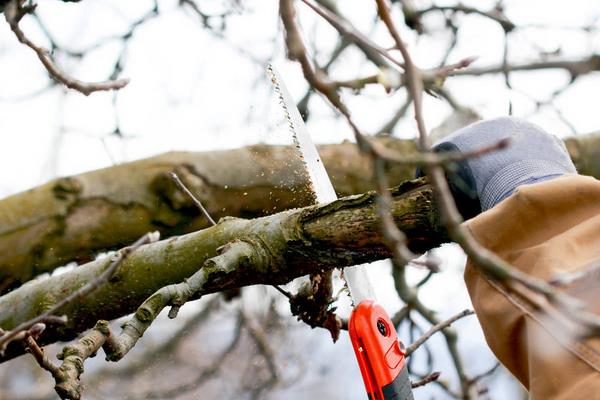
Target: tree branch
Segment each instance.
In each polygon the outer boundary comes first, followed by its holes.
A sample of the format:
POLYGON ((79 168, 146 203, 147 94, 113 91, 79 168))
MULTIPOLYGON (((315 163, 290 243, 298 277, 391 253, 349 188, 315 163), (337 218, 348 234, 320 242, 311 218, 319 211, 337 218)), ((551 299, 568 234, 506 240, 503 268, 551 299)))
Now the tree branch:
POLYGON ((19 27, 19 23, 23 16, 32 11, 36 7, 25 7, 21 6, 22 0, 11 0, 6 5, 4 11, 5 18, 11 29, 19 41, 21 43, 33 50, 49 74, 51 78, 61 83, 67 87, 78 91, 87 96, 93 92, 100 91, 118 90, 124 87, 129 83, 129 79, 112 80, 90 83, 81 81, 74 78, 65 73, 58 68, 52 59, 49 52, 45 49, 38 46, 29 39, 19 27))
MULTIPOLYGON (((291 156, 292 148, 257 145, 233 150, 198 153, 169 153, 100 170, 54 180, 36 188, 0 200, 0 293, 19 285, 39 274, 74 261, 89 261, 97 252, 115 249, 132 242, 148 231, 159 231, 163 237, 186 233, 209 226, 192 202, 169 178, 169 172, 176 172, 215 219, 225 216, 257 217, 283 210, 308 205, 310 197, 302 177, 292 174, 302 167, 301 160, 291 156)), ((345 196, 374 189, 372 167, 353 142, 319 146, 320 153, 338 194, 345 196)), ((570 137, 564 141, 580 173, 600 178, 600 133, 570 137)), ((376 146, 399 156, 417 160, 414 141, 386 137, 373 140, 376 146)), ((387 181, 393 185, 414 177, 414 165, 388 165, 385 169, 387 181)))
MULTIPOLYGON (((362 195, 343 198, 330 204, 293 210, 253 220, 231 218, 221 219, 218 225, 201 231, 147 245, 139 249, 127 258, 110 281, 75 305, 71 304, 57 311, 68 316, 68 323, 64 326, 49 325, 39 339, 41 345, 60 340, 68 340, 103 319, 110 320, 132 312, 153 293, 167 286, 168 288, 155 295, 139 317, 140 321, 133 324, 143 333, 145 319, 153 319, 164 305, 177 306, 202 294, 254 284, 284 284, 297 277, 324 270, 388 258, 391 254, 380 232, 374 192, 362 195), (206 281, 194 280, 185 285, 178 283, 193 275, 204 265, 199 274, 205 274, 206 281)), ((9 329, 39 314, 39 305, 50 306, 109 267, 110 259, 105 258, 88 263, 68 272, 26 285, 0 298, 0 326, 9 329)), ((392 191, 393 202, 391 211, 395 222, 408 236, 408 244, 412 250, 421 252, 438 245, 445 240, 444 232, 439 227, 429 188, 421 180, 407 183, 392 191)), ((22 354, 22 347, 12 343, 0 361, 22 354)), ((137 340, 136 334, 127 334, 133 340, 137 340)))

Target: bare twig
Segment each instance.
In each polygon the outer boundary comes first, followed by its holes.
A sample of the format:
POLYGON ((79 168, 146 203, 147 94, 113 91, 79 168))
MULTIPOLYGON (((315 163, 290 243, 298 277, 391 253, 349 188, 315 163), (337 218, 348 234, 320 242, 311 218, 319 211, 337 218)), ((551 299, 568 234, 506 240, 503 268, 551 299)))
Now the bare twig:
POLYGON ((34 44, 23 32, 19 27, 19 23, 23 16, 34 9, 34 7, 23 7, 20 0, 12 0, 6 4, 4 12, 6 21, 10 25, 11 29, 19 41, 34 51, 52 78, 69 88, 76 90, 87 96, 92 93, 98 91, 118 90, 126 86, 130 82, 127 79, 113 80, 98 82, 84 82, 76 79, 68 75, 62 71, 56 66, 47 50, 34 44))
POLYGON ((374 50, 397 66, 402 68, 402 63, 390 55, 389 52, 382 48, 356 29, 346 21, 341 19, 340 17, 329 10, 316 4, 310 0, 302 0, 305 4, 315 11, 319 15, 329 22, 335 29, 339 31, 342 35, 350 37, 361 46, 365 46, 374 50))
POLYGON ((289 299, 291 299, 293 295, 289 292, 285 290, 279 286, 277 285, 273 285, 273 287, 286 297, 289 299))
POLYGON ((411 382, 411 386, 413 389, 416 388, 421 387, 425 385, 434 381, 438 380, 441 374, 440 372, 433 372, 424 378, 420 380, 415 382, 411 382))
POLYGON ((433 326, 433 327, 417 340, 406 348, 405 353, 407 357, 409 356, 432 336, 437 332, 442 330, 448 327, 457 320, 470 315, 474 314, 474 311, 467 309, 433 326))
POLYGON ((57 372, 59 367, 46 357, 42 348, 40 348, 35 339, 30 333, 25 340, 26 347, 26 351, 32 355, 40 367, 45 370, 49 372, 54 376, 57 372))
POLYGON ((511 142, 510 138, 503 139, 493 144, 468 152, 460 152, 428 153, 421 153, 417 155, 402 155, 372 140, 365 138, 365 140, 371 141, 372 150, 376 156, 385 161, 401 165, 439 166, 444 167, 457 162, 463 161, 470 158, 474 158, 492 152, 507 148, 511 142))
MULTIPOLYGON (((379 15, 386 26, 396 44, 397 49, 400 51, 404 59, 404 69, 409 90, 413 99, 413 105, 415 112, 415 118, 419 132, 426 132, 425 124, 422 113, 422 96, 423 84, 421 76, 421 71, 414 65, 406 47, 401 38, 392 20, 386 0, 376 0, 379 15)), ((428 148, 426 135, 419 135, 419 143, 422 151, 428 148)))
POLYGON ((478 76, 517 71, 528 71, 552 69, 561 69, 566 71, 573 76, 578 76, 587 74, 591 72, 600 70, 600 55, 592 55, 586 58, 571 60, 558 60, 531 62, 519 64, 510 64, 506 65, 502 64, 494 66, 477 68, 471 68, 449 72, 449 76, 478 76))
POLYGON ((435 5, 425 9, 414 11, 414 17, 420 17, 428 13, 437 11, 442 12, 448 11, 455 12, 460 12, 466 14, 477 14, 490 19, 498 23, 507 32, 509 32, 516 28, 516 25, 512 22, 500 11, 496 9, 489 11, 484 11, 477 8, 458 4, 459 5, 443 6, 439 6, 435 5))
POLYGON ((176 184, 193 202, 203 215, 209 222, 213 226, 217 224, 202 204, 199 199, 197 199, 194 195, 183 183, 175 172, 171 172, 169 175, 176 184))

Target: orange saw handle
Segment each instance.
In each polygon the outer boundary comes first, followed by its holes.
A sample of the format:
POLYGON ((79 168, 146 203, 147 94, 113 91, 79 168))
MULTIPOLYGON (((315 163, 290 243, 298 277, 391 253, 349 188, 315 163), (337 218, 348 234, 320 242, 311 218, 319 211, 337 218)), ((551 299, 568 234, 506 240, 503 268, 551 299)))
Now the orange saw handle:
POLYGON ((352 312, 349 323, 349 333, 361 372, 369 400, 413 400, 412 390, 405 359, 405 354, 402 346, 398 339, 394 325, 385 311, 380 305, 371 300, 365 300, 358 304, 352 312))

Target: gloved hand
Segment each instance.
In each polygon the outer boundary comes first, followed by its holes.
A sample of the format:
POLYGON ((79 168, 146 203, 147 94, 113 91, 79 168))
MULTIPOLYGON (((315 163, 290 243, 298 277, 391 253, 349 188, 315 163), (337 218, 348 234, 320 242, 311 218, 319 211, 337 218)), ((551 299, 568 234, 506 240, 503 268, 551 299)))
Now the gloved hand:
POLYGON ((535 183, 555 178, 567 173, 577 173, 575 168, 562 141, 539 127, 522 119, 510 117, 503 117, 473 124, 458 130, 433 146, 436 152, 454 151, 471 152, 493 145, 505 138, 511 138, 508 147, 458 162, 447 175, 449 183, 459 209, 466 220, 492 207, 513 193, 518 186, 535 183))

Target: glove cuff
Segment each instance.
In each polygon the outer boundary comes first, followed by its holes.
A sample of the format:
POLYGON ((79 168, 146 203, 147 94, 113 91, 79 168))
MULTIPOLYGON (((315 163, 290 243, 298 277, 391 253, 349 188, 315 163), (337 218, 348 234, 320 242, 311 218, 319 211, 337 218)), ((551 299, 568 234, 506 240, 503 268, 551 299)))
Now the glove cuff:
POLYGON ((482 211, 489 209, 511 195, 518 186, 539 182, 555 178, 567 173, 574 173, 571 169, 555 161, 538 159, 528 159, 513 163, 503 168, 492 177, 486 185, 481 194, 480 198, 482 211))

